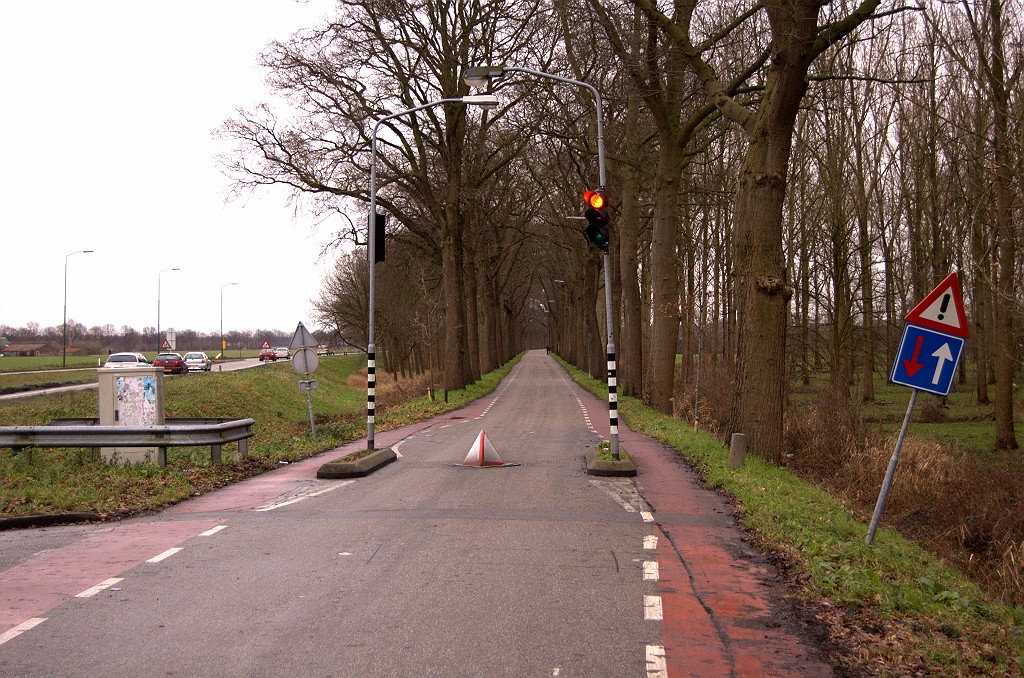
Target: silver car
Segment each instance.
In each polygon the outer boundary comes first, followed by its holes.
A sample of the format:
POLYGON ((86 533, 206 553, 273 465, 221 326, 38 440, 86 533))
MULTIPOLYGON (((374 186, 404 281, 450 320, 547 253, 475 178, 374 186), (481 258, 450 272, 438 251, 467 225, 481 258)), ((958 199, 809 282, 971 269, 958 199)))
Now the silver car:
POLYGON ((120 352, 109 355, 104 367, 106 368, 123 367, 131 367, 150 366, 149 362, 142 354, 133 352, 120 352))
POLYGON ((187 352, 184 357, 185 363, 190 371, 202 370, 205 371, 211 371, 212 365, 212 360, 203 352, 187 352))

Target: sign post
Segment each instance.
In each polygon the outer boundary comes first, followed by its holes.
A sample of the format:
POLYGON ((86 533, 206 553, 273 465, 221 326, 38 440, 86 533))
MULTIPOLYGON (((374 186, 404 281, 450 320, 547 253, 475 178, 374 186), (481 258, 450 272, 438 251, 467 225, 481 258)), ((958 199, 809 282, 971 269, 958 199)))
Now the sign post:
POLYGON ((903 336, 890 376, 890 382, 910 387, 912 392, 908 407, 876 504, 865 543, 872 543, 891 488, 899 457, 919 391, 924 391, 943 396, 948 395, 965 342, 969 334, 957 272, 952 272, 906 316, 903 336))
POLYGON ((311 393, 317 386, 316 380, 310 380, 308 376, 318 368, 319 358, 315 349, 318 343, 300 321, 288 348, 292 353, 292 366, 297 373, 305 376, 305 380, 299 380, 299 389, 306 392, 312 439, 316 440, 316 432, 314 414, 311 397, 311 393))

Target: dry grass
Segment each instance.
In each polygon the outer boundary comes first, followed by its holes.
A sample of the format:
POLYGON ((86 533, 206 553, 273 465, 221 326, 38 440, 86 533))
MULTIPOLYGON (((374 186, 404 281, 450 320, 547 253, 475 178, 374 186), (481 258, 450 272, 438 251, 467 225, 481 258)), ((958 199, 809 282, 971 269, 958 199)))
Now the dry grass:
MULTIPOLYGON (((961 567, 977 583, 1006 602, 1024 606, 1024 492, 1021 481, 1024 470, 1024 460, 1006 456, 998 461, 948 447, 935 442, 908 437, 902 446, 899 463, 883 519, 942 558, 961 567)), ((826 398, 804 412, 787 417, 787 443, 790 467, 826 487, 867 520, 871 514, 896 441, 895 436, 884 436, 866 426, 857 408, 839 398, 826 398)))
MULTIPOLYGON (((375 392, 375 402, 378 407, 382 408, 396 405, 426 395, 431 385, 429 374, 421 374, 399 379, 389 373, 378 371, 375 392)), ((361 372, 348 376, 347 385, 353 389, 365 391, 367 387, 366 367, 359 371, 361 372)))

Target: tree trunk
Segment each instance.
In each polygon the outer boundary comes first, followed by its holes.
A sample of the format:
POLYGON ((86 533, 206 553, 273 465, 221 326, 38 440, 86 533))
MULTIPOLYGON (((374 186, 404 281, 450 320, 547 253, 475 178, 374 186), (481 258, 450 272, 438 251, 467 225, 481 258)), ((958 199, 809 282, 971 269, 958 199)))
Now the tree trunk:
POLYGON ((636 177, 636 170, 623 164, 621 172, 618 176, 622 202, 620 222, 616 228, 618 246, 621 286, 621 333, 616 343, 617 353, 617 377, 620 390, 623 394, 637 396, 642 392, 643 374, 642 365, 641 302, 638 275, 638 258, 637 225, 639 217, 639 195, 636 177))
POLYGON ((480 378, 481 372, 480 329, 480 318, 478 313, 477 268, 475 254, 471 248, 467 248, 465 254, 465 269, 463 277, 465 288, 465 294, 467 317, 467 350, 469 365, 469 379, 474 382, 480 378))
POLYGON ((656 201, 651 249, 651 272, 653 319, 648 375, 650 380, 646 399, 651 406, 665 413, 671 412, 680 316, 679 305, 679 275, 676 253, 677 232, 679 225, 678 209, 681 171, 685 161, 684 152, 666 135, 662 136, 655 194, 656 201))
POLYGON ((738 341, 736 384, 729 434, 739 432, 747 435, 748 449, 773 463, 781 463, 783 448, 783 422, 785 395, 785 346, 788 303, 792 290, 786 279, 782 229, 787 170, 797 112, 806 87, 806 65, 780 64, 770 70, 763 101, 748 134, 750 141, 736 195, 734 247, 737 273, 738 341))

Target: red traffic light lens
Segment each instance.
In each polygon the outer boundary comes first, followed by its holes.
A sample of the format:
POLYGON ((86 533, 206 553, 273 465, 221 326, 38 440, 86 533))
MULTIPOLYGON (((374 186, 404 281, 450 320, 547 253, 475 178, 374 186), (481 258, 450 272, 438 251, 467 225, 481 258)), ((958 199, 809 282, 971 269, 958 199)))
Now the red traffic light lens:
POLYGON ((590 207, 594 209, 603 209, 606 205, 606 196, 599 190, 589 190, 584 195, 584 202, 590 207))

